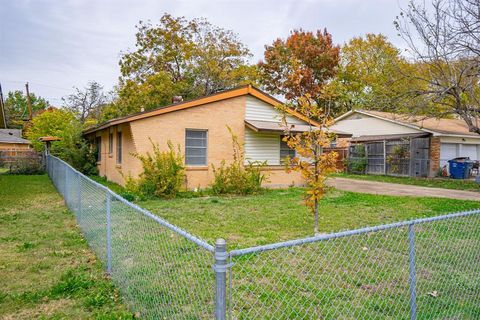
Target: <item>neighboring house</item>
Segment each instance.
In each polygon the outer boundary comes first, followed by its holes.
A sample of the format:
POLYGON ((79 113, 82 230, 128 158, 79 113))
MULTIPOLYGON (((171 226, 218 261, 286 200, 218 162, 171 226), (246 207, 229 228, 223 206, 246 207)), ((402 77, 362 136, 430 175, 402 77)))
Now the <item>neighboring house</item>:
POLYGON ((7 151, 16 150, 21 150, 30 149, 31 147, 30 141, 22 138, 22 134, 20 129, 0 129, 0 150, 9 150, 7 151))
MULTIPOLYGON (((167 106, 111 120, 96 127, 85 131, 84 135, 91 141, 95 141, 98 151, 98 168, 100 174, 117 183, 124 184, 124 175, 136 176, 142 172, 140 161, 134 157, 133 153, 144 154, 152 150, 151 141, 158 144, 162 150, 166 150, 168 141, 179 147, 185 156, 187 188, 207 187, 214 179, 212 165, 219 167, 223 159, 228 162, 233 160, 232 138, 227 127, 230 128, 244 147, 246 161, 265 161, 269 165, 264 169, 268 176, 267 186, 283 186, 304 184, 300 174, 296 172, 287 174, 282 163, 283 157, 295 155, 281 139, 285 127, 281 125, 281 114, 275 107, 282 103, 269 95, 251 86, 244 86, 190 101, 184 101, 167 106)), ((301 132, 309 129, 304 117, 294 111, 290 111, 286 119, 292 131, 301 132)), ((341 137, 351 136, 340 133, 341 137)))
MULTIPOLYGON (((480 160, 480 135, 470 132, 467 126, 462 120, 454 119, 445 119, 427 118, 419 116, 415 117, 404 115, 375 111, 354 110, 346 113, 336 119, 332 129, 346 131, 352 133, 351 144, 363 144, 367 146, 366 151, 368 155, 367 173, 408 175, 413 176, 432 176, 439 172, 451 159, 459 157, 468 157, 472 160, 480 160), (396 145, 405 145, 411 158, 411 162, 397 163, 394 166, 398 172, 392 172, 387 162, 396 145)), ((355 148, 351 147, 351 151, 355 152, 355 148)))

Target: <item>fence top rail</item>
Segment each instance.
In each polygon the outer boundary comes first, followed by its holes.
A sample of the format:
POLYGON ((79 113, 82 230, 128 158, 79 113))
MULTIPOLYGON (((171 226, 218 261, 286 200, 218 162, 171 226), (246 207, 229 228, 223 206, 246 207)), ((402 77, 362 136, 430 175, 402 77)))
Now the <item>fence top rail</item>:
POLYGON ((444 220, 480 214, 480 209, 474 209, 476 210, 467 211, 432 217, 399 222, 388 224, 370 227, 327 234, 287 241, 241 249, 233 250, 229 253, 231 257, 240 256, 254 253, 258 253, 271 250, 296 246, 311 243, 346 237, 380 231, 390 229, 399 228, 407 226, 428 223, 441 220, 444 220))
POLYGON ((51 155, 47 155, 47 157, 50 157, 62 163, 84 179, 101 189, 108 193, 116 199, 129 206, 133 209, 137 211, 156 222, 165 227, 185 238, 195 243, 208 251, 213 253, 215 249, 213 246, 198 238, 192 235, 186 231, 176 226, 157 216, 142 208, 137 205, 130 202, 103 185, 95 181, 81 173, 77 170, 61 159, 57 157, 51 155))

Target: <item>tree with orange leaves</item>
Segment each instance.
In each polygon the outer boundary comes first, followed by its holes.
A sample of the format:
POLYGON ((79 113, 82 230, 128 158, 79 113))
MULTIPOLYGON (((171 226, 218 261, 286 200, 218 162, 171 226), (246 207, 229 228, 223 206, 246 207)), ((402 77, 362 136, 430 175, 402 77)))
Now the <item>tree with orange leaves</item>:
POLYGON ((306 205, 310 207, 314 215, 314 233, 318 235, 318 205, 326 190, 325 182, 329 174, 336 172, 336 162, 338 155, 334 153, 323 153, 323 148, 330 145, 335 136, 328 129, 332 122, 330 111, 331 102, 335 94, 326 84, 334 77, 339 60, 339 47, 333 44, 331 35, 326 30, 313 33, 300 30, 292 32, 286 40, 276 39, 271 46, 266 46, 265 61, 259 63, 262 76, 262 82, 266 89, 276 94, 282 95, 286 98, 287 103, 278 107, 284 114, 283 120, 286 125, 284 140, 288 146, 297 152, 294 158, 285 157, 286 171, 299 171, 307 183, 306 200, 306 205), (287 108, 292 108, 306 117, 310 129, 301 133, 292 133, 286 121, 287 108))

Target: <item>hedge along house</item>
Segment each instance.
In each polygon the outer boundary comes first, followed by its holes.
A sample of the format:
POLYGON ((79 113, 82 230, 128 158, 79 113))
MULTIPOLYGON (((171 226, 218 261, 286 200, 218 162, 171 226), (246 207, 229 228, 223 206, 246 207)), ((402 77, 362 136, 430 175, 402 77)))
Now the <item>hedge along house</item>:
POLYGON ((460 119, 445 119, 427 118, 418 116, 414 117, 405 115, 375 111, 354 110, 346 113, 336 119, 332 129, 350 131, 353 135, 350 140, 349 153, 350 165, 354 164, 357 170, 359 159, 365 159, 364 172, 368 174, 381 174, 407 176, 434 176, 442 169, 447 167, 448 160, 459 157, 468 157, 472 160, 480 160, 480 135, 469 132, 467 125, 460 119))
MULTIPOLYGON (((96 127, 85 131, 84 135, 97 145, 99 174, 113 181, 124 185, 124 175, 138 176, 142 171, 141 162, 131 154, 144 154, 152 150, 152 142, 158 144, 161 150, 167 150, 168 140, 175 146, 179 146, 184 155, 186 168, 186 188, 206 188, 214 179, 212 165, 218 167, 224 159, 227 163, 233 161, 233 145, 228 126, 237 137, 245 152, 245 161, 255 161, 266 162, 265 172, 269 177, 263 186, 278 187, 303 184, 303 180, 298 172, 286 173, 281 160, 287 156, 293 156, 294 152, 281 139, 285 126, 281 124, 282 115, 276 108, 281 102, 251 85, 221 92, 190 101, 184 101, 163 107, 111 120, 96 127)), ((309 129, 306 119, 292 109, 286 117, 287 124, 293 132, 301 132, 309 129)), ((338 132, 341 137, 352 136, 338 132)))

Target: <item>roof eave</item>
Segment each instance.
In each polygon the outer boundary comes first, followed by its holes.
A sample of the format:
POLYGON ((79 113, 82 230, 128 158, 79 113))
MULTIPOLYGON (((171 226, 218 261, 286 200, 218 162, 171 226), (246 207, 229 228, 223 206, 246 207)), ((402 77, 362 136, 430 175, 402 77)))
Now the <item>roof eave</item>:
MULTIPOLYGON (((250 85, 246 85, 238 88, 225 91, 212 95, 167 106, 115 119, 110 120, 98 126, 83 131, 83 135, 87 135, 112 126, 130 122, 172 112, 220 101, 245 95, 250 95, 259 99, 273 106, 284 104, 282 102, 268 94, 250 85)), ((294 110, 287 108, 286 112, 308 123, 318 126, 320 125, 319 123, 306 117, 294 110)))

